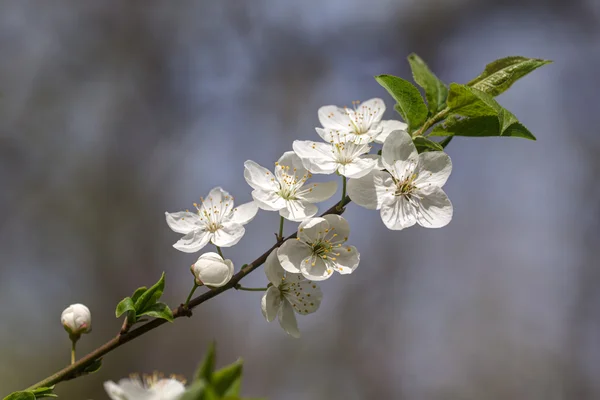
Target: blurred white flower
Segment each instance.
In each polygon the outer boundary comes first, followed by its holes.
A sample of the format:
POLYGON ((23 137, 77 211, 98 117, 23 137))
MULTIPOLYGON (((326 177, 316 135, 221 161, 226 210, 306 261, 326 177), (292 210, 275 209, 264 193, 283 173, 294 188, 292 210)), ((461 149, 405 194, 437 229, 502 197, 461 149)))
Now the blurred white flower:
POLYGON ((258 210, 256 203, 252 201, 234 208, 234 198, 220 187, 213 188, 206 199, 201 199, 201 204, 193 203, 198 212, 183 211, 174 213, 165 213, 167 223, 172 230, 185 235, 173 247, 183 252, 190 253, 197 252, 210 242, 220 247, 230 247, 238 243, 245 233, 244 225, 251 221, 255 216, 258 210))
POLYGON ((91 314, 89 309, 84 304, 73 304, 66 308, 61 315, 61 322, 66 331, 72 336, 77 337, 84 333, 89 333, 91 330, 91 314))
POLYGON ((270 211, 278 211, 282 217, 292 221, 300 221, 313 216, 317 213, 318 209, 313 203, 325 201, 335 194, 337 190, 337 182, 305 184, 311 176, 303 165, 300 159, 294 152, 290 151, 284 153, 276 164, 274 174, 265 168, 254 162, 249 160, 245 162, 245 169, 244 176, 249 185, 254 189, 252 195, 259 208, 270 211))
POLYGON ((266 275, 272 286, 269 287, 263 296, 261 302, 261 309, 264 316, 269 323, 277 316, 281 326, 287 333, 296 338, 300 337, 295 312, 304 315, 315 312, 319 308, 322 298, 322 293, 320 288, 314 282, 306 280, 301 274, 295 274, 287 272, 283 269, 278 259, 277 251, 272 251, 267 258, 264 269, 266 275))
POLYGON ((406 130, 408 124, 395 120, 381 120, 386 109, 385 104, 382 99, 374 98, 361 103, 357 101, 353 102, 353 109, 331 105, 321 107, 318 111, 318 117, 323 128, 316 128, 317 131, 324 140, 328 142, 337 138, 338 140, 365 143, 375 141, 378 143, 383 143, 389 134, 395 130, 406 130))
POLYGON ((363 143, 359 140, 353 141, 339 141, 333 140, 329 143, 322 143, 310 141, 303 141, 297 140, 293 142, 294 152, 299 156, 303 164, 310 172, 318 174, 331 174, 337 171, 340 174, 349 178, 359 178, 364 176, 372 170, 377 164, 377 158, 367 155, 371 148, 367 142, 363 143))
POLYGON ((445 226, 451 221, 453 213, 453 206, 445 193, 441 188, 447 180, 452 170, 452 164, 449 156, 445 152, 437 151, 418 153, 409 134, 403 131, 396 131, 391 134, 383 145, 381 161, 386 171, 373 170, 363 178, 350 180, 348 184, 348 192, 352 200, 359 205, 369 209, 375 209, 380 210, 382 220, 389 229, 400 230, 411 226, 417 223, 426 228, 437 228, 445 226))
POLYGON ((196 263, 191 266, 191 270, 198 285, 205 284, 203 285, 214 287, 219 287, 228 283, 232 277, 234 272, 234 266, 231 260, 227 259, 224 260, 218 253, 210 252, 201 255, 196 262, 196 263))
POLYGON ((300 223, 297 240, 289 240, 283 243, 278 250, 278 258, 284 270, 293 273, 300 273, 308 279, 319 281, 329 278, 335 270, 342 274, 350 274, 358 267, 360 259, 360 255, 354 246, 343 246, 348 239, 350 231, 348 223, 343 217, 336 215, 326 215, 322 217, 312 218, 300 223))
POLYGON ((184 382, 174 377, 169 378, 165 378, 158 374, 140 377, 135 375, 130 378, 121 379, 117 385, 111 381, 104 382, 104 387, 107 393, 112 400, 175 400, 181 397, 185 390, 184 382))

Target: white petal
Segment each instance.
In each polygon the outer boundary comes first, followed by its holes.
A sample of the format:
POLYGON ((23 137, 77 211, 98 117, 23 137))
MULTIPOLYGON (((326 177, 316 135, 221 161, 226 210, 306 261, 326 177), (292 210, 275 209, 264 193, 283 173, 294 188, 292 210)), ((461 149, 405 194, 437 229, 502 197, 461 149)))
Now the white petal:
POLYGON ((353 202, 368 209, 380 209, 383 203, 393 199, 396 186, 390 174, 384 171, 372 170, 368 175, 358 179, 350 179, 347 186, 348 193, 353 202))
POLYGON ((180 382, 174 379, 161 379, 151 387, 155 397, 152 399, 161 400, 175 400, 179 398, 185 391, 185 386, 180 382))
POLYGON ((253 161, 249 160, 244 163, 245 169, 244 176, 248 184, 254 189, 258 189, 266 191, 275 191, 279 189, 278 185, 275 181, 273 174, 267 169, 261 166, 253 161))
POLYGON ((280 215, 285 218, 291 221, 298 222, 302 221, 313 216, 317 214, 318 210, 317 206, 303 200, 291 200, 286 202, 286 208, 280 210, 280 215))
POLYGON ((402 196, 398 196, 393 201, 384 203, 381 208, 381 212, 380 212, 382 220, 387 227, 392 230, 401 230, 413 226, 416 222, 416 209, 402 196))
POLYGON ((346 219, 338 215, 332 214, 321 217, 328 222, 329 227, 329 231, 337 235, 333 241, 332 239, 332 243, 343 242, 347 241, 350 233, 350 228, 348 223, 346 219))
POLYGON ((252 196, 256 203, 258 207, 264 210, 271 211, 278 211, 286 207, 286 201, 274 191, 269 191, 269 192, 257 189, 252 192, 252 196))
POLYGON ((285 181, 289 181, 294 175, 298 181, 303 178, 306 178, 308 173, 306 169, 302 163, 302 161, 296 153, 292 151, 288 151, 283 154, 278 161, 275 170, 275 174, 279 182, 283 185, 285 181))
POLYGON ((312 257, 312 259, 310 258, 303 260, 300 266, 301 272, 304 277, 310 280, 316 281, 320 281, 328 279, 333 273, 333 269, 327 266, 325 262, 320 258, 316 258, 312 257))
POLYGON ((363 125, 370 127, 376 123, 380 121, 386 109, 385 104, 382 99, 378 98, 373 98, 361 103, 357 106, 356 111, 358 114, 362 114, 363 125))
POLYGON ((111 400, 122 400, 127 399, 123 390, 120 386, 111 381, 107 381, 105 382, 104 383, 104 388, 111 400))
POLYGON ((256 215, 258 211, 258 206, 256 202, 252 201, 241 205, 233 209, 231 216, 231 221, 239 224, 244 225, 248 223, 253 220, 256 215))
POLYGON ((361 158, 356 158, 348 164, 340 166, 338 171, 342 175, 348 178, 357 179, 365 176, 372 170, 377 167, 378 163, 378 158, 363 157, 359 157, 361 158))
POLYGON ((277 253, 278 259, 283 269, 292 273, 300 273, 300 266, 303 260, 311 256, 311 248, 307 245, 299 240, 292 239, 285 242, 278 248, 277 253))
POLYGON ((429 228, 439 228, 445 226, 451 221, 453 214, 453 206, 445 193, 440 187, 433 187, 424 190, 420 190, 419 193, 422 197, 420 202, 419 213, 417 213, 417 221, 421 226, 429 228))
POLYGON ((379 122, 379 125, 382 129, 381 133, 377 137, 374 142, 380 143, 384 143, 387 138, 392 131, 398 130, 402 131, 407 132, 408 125, 406 123, 396 120, 385 120, 379 122))
POLYGON ((302 242, 311 243, 324 236, 326 230, 330 229, 329 222, 323 217, 316 217, 305 220, 301 223, 298 229, 298 237, 302 242))
POLYGON ((289 334, 293 337, 298 338, 300 337, 300 333, 298 329, 297 322, 292 305, 287 301, 283 301, 282 306, 279 310, 278 316, 279 322, 282 328, 289 334))
POLYGON ((212 243, 220 247, 230 247, 236 244, 240 241, 243 236, 245 232, 245 228, 242 225, 232 222, 223 223, 221 228, 214 232, 214 235, 212 239, 212 243))
POLYGON ((318 117, 321 124, 324 128, 328 129, 346 131, 352 129, 352 127, 348 114, 344 108, 341 108, 334 105, 328 105, 319 108, 318 113, 318 117))
POLYGON ((336 252, 340 254, 337 256, 335 262, 337 270, 340 274, 349 274, 353 272, 358 266, 360 261, 360 255, 355 246, 343 246, 336 249, 336 252))
POLYGON ((270 322, 274 320, 278 312, 282 302, 281 295, 279 290, 276 286, 272 286, 267 289, 261 300, 261 310, 263 315, 268 322, 270 322))
POLYGON ((189 233, 184 236, 177 242, 172 246, 180 251, 188 253, 193 253, 198 251, 208 244, 211 239, 213 235, 209 232, 204 230, 196 230, 189 233))
POLYGON ((277 287, 281 284, 283 279, 285 275, 285 271, 282 267, 277 256, 277 249, 270 253, 265 262, 264 271, 269 281, 270 282, 277 287))
POLYGON ((333 141, 334 141, 335 136, 337 136, 337 132, 331 129, 315 128, 318 134, 324 141, 329 143, 333 141))
POLYGON ((204 225, 201 221, 197 213, 193 213, 186 211, 180 211, 182 212, 169 213, 165 211, 166 221, 169 227, 175 232, 179 233, 186 234, 198 229, 204 225))
POLYGON ((233 275, 234 269, 233 263, 229 259, 224 260, 217 254, 212 252, 201 255, 192 267, 192 272, 196 279, 197 283, 201 282, 208 286, 215 287, 219 287, 223 286, 229 282, 233 275))
POLYGON ((299 199, 307 201, 311 203, 316 203, 324 201, 332 197, 336 193, 337 189, 337 181, 329 181, 331 182, 316 183, 308 184, 303 187, 301 191, 296 194, 299 199))
POLYGON ((441 151, 433 151, 419 154, 419 160, 416 172, 418 175, 414 182, 415 186, 422 188, 433 186, 442 187, 446 182, 452 171, 452 163, 450 157, 445 153, 441 151))
MULTIPOLYGON (((199 212, 201 216, 210 215, 211 220, 217 223, 219 223, 229 215, 233 209, 234 204, 233 199, 228 192, 227 192, 220 187, 216 187, 211 190, 206 198, 204 198, 199 208, 199 212)), ((202 221, 206 223, 206 220, 202 221)))
POLYGON ((331 144, 322 143, 318 143, 310 141, 302 141, 296 140, 293 144, 293 148, 296 154, 300 157, 305 168, 309 170, 310 172, 320 174, 330 174, 336 171, 338 164, 336 163, 331 144))
MULTIPOLYGON (((416 167, 418 160, 418 153, 411 137, 407 132, 401 131, 393 131, 388 137, 384 143, 382 149, 382 161, 385 167, 393 174, 393 170, 397 161, 402 161, 400 167, 402 167, 406 164, 414 164, 416 167)), ((402 177, 396 176, 397 179, 402 177)))
POLYGON ((316 283, 309 280, 305 280, 302 275, 298 275, 301 279, 291 282, 288 287, 288 291, 284 295, 285 299, 290 302, 296 312, 303 315, 314 313, 320 306, 323 294, 320 288, 316 283))
POLYGON ((123 398, 128 400, 131 399, 153 400, 153 395, 150 390, 146 388, 142 385, 138 379, 128 379, 126 378, 119 381, 118 385, 122 391, 123 397, 117 397, 117 399, 122 400, 123 398))

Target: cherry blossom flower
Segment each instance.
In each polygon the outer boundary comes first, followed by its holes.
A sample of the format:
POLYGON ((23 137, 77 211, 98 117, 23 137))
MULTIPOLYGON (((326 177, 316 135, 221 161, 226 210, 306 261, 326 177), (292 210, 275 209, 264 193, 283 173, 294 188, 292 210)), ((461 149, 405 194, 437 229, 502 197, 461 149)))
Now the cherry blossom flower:
POLYGON ((357 268, 360 260, 360 255, 354 246, 345 246, 344 244, 348 239, 350 231, 349 224, 343 217, 336 215, 326 215, 322 217, 311 218, 301 223, 299 227, 297 240, 289 240, 283 243, 278 250, 278 258, 284 270, 293 273, 300 273, 307 279, 318 281, 327 279, 332 275, 333 271, 337 271, 341 274, 350 274, 357 268))
POLYGON ((63 311, 61 315, 61 322, 66 331, 72 336, 78 338, 82 334, 91 332, 91 312, 84 304, 72 304, 63 311))
POLYGON ((232 277, 234 272, 234 266, 231 260, 222 258, 219 254, 211 252, 200 255, 196 263, 191 266, 191 270, 194 276, 197 286, 202 284, 213 287, 219 287, 227 284, 232 277))
POLYGON ((437 228, 445 226, 451 221, 453 213, 453 207, 445 192, 441 189, 447 180, 452 170, 452 164, 449 156, 445 152, 437 151, 418 153, 409 134, 403 131, 394 131, 387 139, 383 145, 381 161, 386 170, 382 171, 374 170, 364 177, 357 179, 351 179, 348 184, 348 192, 352 200, 359 205, 369 209, 375 209, 380 210, 381 217, 385 225, 391 230, 400 230, 411 226, 417 223, 426 228, 437 228))
POLYGON ((273 173, 253 161, 246 161, 244 176, 249 185, 254 189, 252 195, 259 208, 270 211, 279 211, 280 215, 289 220, 298 222, 315 215, 319 209, 313 203, 325 201, 335 194, 337 187, 337 182, 315 183, 310 184, 306 181, 312 176, 303 165, 300 159, 294 152, 290 151, 283 154, 277 163, 273 173))
POLYGON ((272 251, 267 258, 264 269, 267 277, 271 284, 263 296, 261 303, 261 308, 263 315, 268 322, 272 322, 277 316, 281 326, 287 333, 296 338, 300 337, 300 333, 298 329, 295 313, 303 315, 309 314, 314 312, 319 308, 322 298, 322 294, 321 290, 317 284, 304 278, 301 274, 296 274, 284 271, 278 259, 277 251, 272 251))
POLYGON ((166 378, 157 373, 147 376, 133 376, 130 378, 121 379, 117 384, 112 381, 108 381, 104 383, 104 387, 109 397, 113 400, 176 400, 180 398, 185 391, 184 381, 176 377, 166 378))
POLYGON ((220 187, 213 188, 206 199, 202 199, 200 204, 194 203, 197 212, 184 211, 173 213, 165 213, 167 223, 172 230, 185 235, 173 247, 183 252, 190 253, 199 251, 210 242, 220 247, 230 247, 238 243, 245 233, 244 225, 250 222, 255 216, 258 210, 257 204, 253 201, 234 208, 234 198, 220 187))

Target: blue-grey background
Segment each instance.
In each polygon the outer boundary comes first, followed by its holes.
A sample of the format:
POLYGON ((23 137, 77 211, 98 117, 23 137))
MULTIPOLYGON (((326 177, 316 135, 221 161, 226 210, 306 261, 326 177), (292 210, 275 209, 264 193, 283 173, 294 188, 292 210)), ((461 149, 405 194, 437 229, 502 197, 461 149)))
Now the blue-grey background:
MULTIPOLYGON (((97 374, 60 385, 56 392, 66 399, 106 399, 101 382, 136 372, 162 371, 190 376, 210 341, 217 339, 220 364, 245 358, 244 395, 274 399, 547 400, 600 398, 600 278, 597 253, 600 243, 599 137, 600 3, 594 0, 480 0, 184 1, 180 2, 0 1, 0 394, 24 388, 69 363, 69 341, 59 322, 60 312, 72 302, 86 303, 93 313, 93 332, 78 343, 81 356, 116 334, 121 324, 114 317, 114 305, 139 286, 155 283, 163 270, 167 272, 166 301, 179 304, 191 286, 189 266, 199 256, 181 253, 170 247, 179 237, 165 224, 163 212, 184 209, 219 184, 242 202, 250 200, 250 190, 243 178, 243 163, 247 158, 269 166, 297 139, 316 140, 317 108, 326 104, 345 104, 378 96, 388 103, 387 117, 394 117, 391 99, 372 77, 381 72, 410 77, 406 56, 416 51, 445 82, 465 82, 478 74, 487 62, 512 54, 556 60, 522 80, 499 98, 538 138, 537 142, 515 139, 455 139, 448 149, 455 167, 446 189, 455 206, 454 221, 445 229, 388 232, 377 213, 350 205, 346 215, 354 229, 349 240, 361 250, 361 265, 352 276, 336 276, 322 284, 325 298, 317 314, 299 318, 302 340, 288 338, 275 322, 269 325, 260 314, 260 293, 229 292, 197 308, 193 317, 156 330, 110 354, 97 374)), ((279 216, 262 211, 247 228, 247 234, 237 246, 225 251, 238 268, 272 244, 279 216)), ((261 269, 244 281, 250 286, 266 283, 261 269)))

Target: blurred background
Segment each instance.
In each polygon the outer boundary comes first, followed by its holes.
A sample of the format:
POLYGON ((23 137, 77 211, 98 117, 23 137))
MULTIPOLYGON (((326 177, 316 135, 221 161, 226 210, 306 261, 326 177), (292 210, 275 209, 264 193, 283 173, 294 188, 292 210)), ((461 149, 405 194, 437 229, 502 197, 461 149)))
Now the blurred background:
MULTIPOLYGON (((108 355, 100 373, 59 385, 56 392, 64 399, 106 399, 101 382, 155 370, 191 376, 211 340, 217 339, 219 365, 245 358, 244 395, 281 400, 320 399, 498 400, 513 399, 600 399, 600 273, 598 255, 600 223, 598 73, 600 66, 600 2, 593 0, 455 0, 209 1, 182 2, 0 1, 0 332, 0 394, 22 389, 69 363, 69 340, 59 321, 63 308, 76 301, 90 306, 94 330, 77 344, 81 356, 111 338, 122 325, 114 316, 115 304, 139 286, 154 284, 163 270, 167 272, 166 302, 179 305, 192 284, 189 267, 199 255, 178 253, 171 245, 181 237, 166 226, 163 213, 186 208, 220 184, 241 202, 250 201, 250 189, 243 177, 243 162, 248 158, 269 166, 298 139, 316 140, 317 107, 382 96, 389 106, 385 118, 395 118, 390 97, 371 77, 382 72, 410 78, 406 55, 416 51, 445 82, 468 82, 490 61, 512 54, 556 60, 531 74, 498 99, 538 137, 537 142, 509 138, 455 139, 448 148, 455 167, 445 188, 454 204, 454 221, 445 229, 429 230, 417 227, 397 233, 386 230, 377 213, 350 205, 345 215, 354 229, 349 239, 362 253, 360 267, 351 276, 335 276, 322 284, 325 298, 318 313, 298 318, 303 339, 288 338, 275 321, 267 324, 260 312, 260 293, 229 292, 199 307, 192 317, 154 331, 108 355)), ((261 211, 238 246, 224 250, 238 267, 254 259, 273 243, 279 215, 261 211)), ((244 281, 246 286, 263 286, 266 281, 261 269, 244 281)), ((338 199, 319 205, 323 211, 338 199)))

